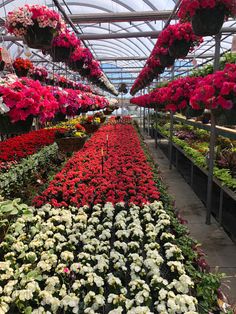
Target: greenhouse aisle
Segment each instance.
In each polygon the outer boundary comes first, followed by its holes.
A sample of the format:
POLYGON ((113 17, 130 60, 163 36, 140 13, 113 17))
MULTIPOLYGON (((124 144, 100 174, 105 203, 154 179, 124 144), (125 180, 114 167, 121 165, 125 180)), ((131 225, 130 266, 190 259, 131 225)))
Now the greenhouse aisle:
POLYGON ((155 141, 150 137, 144 134, 145 143, 147 144, 151 154, 160 169, 163 180, 168 187, 168 191, 175 201, 176 208, 178 208, 182 218, 188 220, 188 227, 192 236, 201 243, 203 249, 207 256, 206 259, 210 266, 212 271, 219 268, 219 271, 225 273, 229 278, 223 280, 224 284, 224 291, 227 295, 232 303, 236 303, 236 246, 228 236, 223 229, 219 227, 219 225, 213 217, 211 226, 205 225, 205 208, 203 204, 183 178, 173 166, 172 170, 169 169, 169 161, 161 150, 155 147, 155 141))

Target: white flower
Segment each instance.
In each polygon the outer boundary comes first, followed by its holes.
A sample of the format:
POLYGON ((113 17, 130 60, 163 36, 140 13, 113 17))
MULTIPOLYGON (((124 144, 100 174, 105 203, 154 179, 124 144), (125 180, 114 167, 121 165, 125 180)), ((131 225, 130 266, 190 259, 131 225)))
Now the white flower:
POLYGON ((122 307, 118 307, 117 309, 112 310, 107 313, 109 314, 120 314, 124 313, 122 307))
POLYGON ((69 261, 73 261, 74 259, 74 255, 73 253, 68 251, 65 251, 61 253, 61 259, 68 262, 69 261))

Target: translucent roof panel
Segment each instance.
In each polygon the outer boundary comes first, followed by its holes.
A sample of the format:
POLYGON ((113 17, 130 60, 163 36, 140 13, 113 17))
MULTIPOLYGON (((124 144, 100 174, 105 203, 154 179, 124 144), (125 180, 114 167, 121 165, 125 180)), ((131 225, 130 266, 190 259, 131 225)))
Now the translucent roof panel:
MULTIPOLYGON (((126 82, 128 86, 131 86, 152 50, 157 39, 153 36, 145 37, 113 38, 107 39, 106 35, 113 34, 123 34, 161 31, 164 25, 164 21, 127 21, 125 22, 83 23, 75 24, 82 35, 104 35, 103 38, 98 39, 84 40, 84 42, 90 49, 96 59, 100 60, 104 71, 113 83, 117 86, 122 82, 126 82)), ((115 13, 155 11, 173 10, 176 0, 59 0, 61 5, 67 14, 77 14, 81 15, 115 13)), ((0 18, 5 19, 7 13, 17 7, 26 4, 39 4, 46 5, 56 10, 53 0, 3 0, 0 4, 0 18)), ((209 59, 198 57, 205 54, 214 56, 214 37, 206 37, 204 42, 195 53, 199 64, 209 59)), ((34 50, 31 59, 38 63, 40 66, 45 65, 49 68, 54 68, 62 72, 65 68, 64 64, 58 64, 53 66, 49 57, 42 55, 41 51, 34 50)), ((193 66, 192 57, 181 62, 177 61, 175 65, 178 70, 175 74, 183 73, 184 76, 193 66)), ((6 42, 7 47, 9 48, 13 57, 20 56, 24 56, 22 46, 22 42, 16 43, 6 42)), ((229 50, 231 46, 232 38, 231 34, 222 34, 221 53, 229 50)), ((224 26, 236 26, 236 21, 227 21, 224 26)), ((169 77, 169 70, 163 74, 163 77, 169 77)), ((170 23, 175 23, 175 20, 170 23)))

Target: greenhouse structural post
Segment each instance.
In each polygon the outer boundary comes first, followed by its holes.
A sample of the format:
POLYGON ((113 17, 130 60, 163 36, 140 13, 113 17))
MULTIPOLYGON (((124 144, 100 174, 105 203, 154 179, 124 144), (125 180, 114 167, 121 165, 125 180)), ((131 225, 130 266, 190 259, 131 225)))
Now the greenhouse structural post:
POLYGON ((170 129, 169 144, 169 168, 171 171, 172 167, 172 163, 173 147, 173 135, 174 123, 173 112, 171 112, 170 115, 170 129))
POLYGON ((148 122, 147 120, 148 124, 148 134, 150 137, 150 109, 148 106, 148 122))
POLYGON ((146 128, 145 121, 145 113, 146 109, 144 106, 143 113, 143 131, 145 134, 145 126, 146 128))
MULTIPOLYGON (((206 220, 206 224, 209 225, 211 224, 211 216, 212 198, 213 178, 214 167, 215 155, 216 132, 216 121, 215 116, 212 110, 211 111, 211 127, 210 138, 209 159, 209 169, 208 173, 207 194, 207 207, 206 220)), ((219 68, 220 54, 221 34, 222 33, 220 33, 215 36, 215 54, 214 67, 214 71, 217 71, 219 68)))
POLYGON ((156 105, 155 112, 155 147, 157 150, 157 130, 158 120, 157 122, 158 116, 158 110, 156 105))

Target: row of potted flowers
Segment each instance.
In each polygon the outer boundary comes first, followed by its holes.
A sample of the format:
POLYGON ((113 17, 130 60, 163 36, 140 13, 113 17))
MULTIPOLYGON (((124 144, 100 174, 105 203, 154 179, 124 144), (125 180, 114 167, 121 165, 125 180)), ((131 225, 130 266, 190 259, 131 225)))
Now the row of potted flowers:
POLYGON ((235 72, 236 68, 235 64, 227 64, 224 70, 218 71, 203 78, 201 77, 190 77, 180 78, 171 82, 165 87, 158 88, 149 94, 137 97, 131 99, 131 103, 145 107, 157 108, 161 110, 169 110, 173 112, 180 111, 188 117, 201 115, 205 109, 213 109, 214 112, 218 119, 218 123, 225 124, 234 124, 235 120, 236 102, 235 103, 236 93, 236 77, 235 72))
POLYGON ((132 125, 116 124, 118 125, 105 125, 88 141, 80 152, 75 154, 67 163, 60 173, 58 173, 50 183, 47 189, 39 196, 34 199, 34 204, 40 206, 46 203, 50 203, 54 206, 58 207, 71 205, 76 206, 80 206, 86 204, 91 204, 104 203, 108 201, 115 203, 121 201, 132 202, 136 204, 140 204, 158 199, 159 193, 153 180, 153 175, 141 146, 136 131, 132 125))
POLYGON ((100 313, 118 314, 127 313, 131 314, 176 313, 193 314, 198 312, 198 302, 193 280, 187 273, 186 263, 184 254, 178 245, 178 233, 175 220, 164 210, 162 203, 157 201, 142 207, 131 205, 127 208, 124 203, 99 205, 91 207, 85 206, 81 208, 53 208, 48 204, 39 209, 28 209, 27 213, 15 221, 10 227, 8 233, 0 246, 3 253, 1 263, 0 280, 1 284, 0 297, 0 308, 3 313, 17 312, 22 313, 66 313, 87 313, 91 314, 100 313))
POLYGON ((34 48, 42 49, 45 54, 50 54, 55 62, 66 62, 71 69, 79 72, 81 76, 86 77, 90 81, 104 89, 116 95, 118 94, 114 86, 110 83, 105 75, 102 71, 98 62, 94 60, 91 51, 87 48, 82 47, 80 40, 66 28, 65 24, 59 14, 45 6, 33 5, 25 5, 24 7, 20 7, 11 12, 8 13, 6 21, 6 27, 9 32, 17 36, 23 36, 25 41, 29 47, 34 48))
POLYGON ((190 0, 183 0, 180 5, 178 16, 181 22, 174 25, 170 25, 162 31, 158 38, 154 48, 144 67, 135 81, 131 89, 131 94, 133 95, 151 83, 155 77, 157 79, 159 74, 163 73, 165 68, 173 65, 176 58, 183 58, 192 50, 202 42, 202 36, 209 36, 218 34, 225 20, 230 16, 234 16, 236 13, 236 5, 235 1, 227 0, 214 0, 210 1, 202 0, 198 0, 194 1, 190 0))
MULTIPOLYGON (((3 81, 0 87, 0 109, 2 125, 4 128, 4 119, 13 123, 23 120, 32 120, 33 117, 38 117, 42 123, 52 120, 58 112, 65 115, 72 116, 91 110, 95 110, 102 109, 110 105, 105 97, 96 95, 94 94, 72 89, 62 89, 58 87, 48 86, 43 86, 39 81, 35 81, 28 78, 19 79, 10 81, 3 81)), ((16 124, 14 124, 15 131, 12 133, 16 132, 16 124)), ((5 132, 2 127, 1 132, 5 132)))

